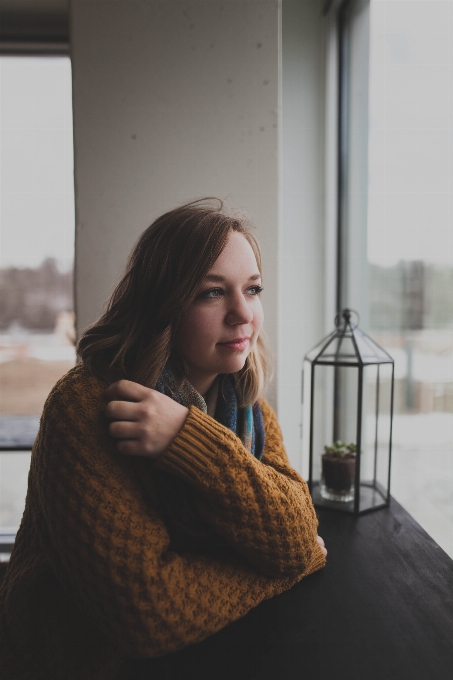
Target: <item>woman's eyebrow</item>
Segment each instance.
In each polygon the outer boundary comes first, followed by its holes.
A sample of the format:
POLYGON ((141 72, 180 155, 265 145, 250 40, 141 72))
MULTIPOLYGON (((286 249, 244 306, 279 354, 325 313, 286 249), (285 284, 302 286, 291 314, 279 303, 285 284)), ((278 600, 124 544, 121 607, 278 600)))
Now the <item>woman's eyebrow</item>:
MULTIPOLYGON (((207 274, 203 281, 216 282, 222 282, 226 281, 226 278, 220 275, 211 274, 207 274)), ((248 281, 253 281, 257 280, 261 278, 261 274, 258 273, 253 275, 249 277, 248 281)))

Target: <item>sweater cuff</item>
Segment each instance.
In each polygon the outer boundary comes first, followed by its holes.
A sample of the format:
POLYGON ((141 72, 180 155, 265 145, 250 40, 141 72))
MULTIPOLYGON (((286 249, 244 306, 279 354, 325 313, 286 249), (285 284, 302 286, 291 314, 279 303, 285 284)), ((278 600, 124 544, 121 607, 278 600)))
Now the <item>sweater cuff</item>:
POLYGON ((326 558, 323 553, 320 545, 317 542, 317 549, 313 552, 312 558, 306 571, 304 575, 308 575, 315 572, 322 568, 326 565, 326 558))
POLYGON ((184 479, 190 483, 204 485, 207 478, 216 477, 216 470, 225 465, 225 460, 222 454, 232 456, 232 449, 240 450, 244 446, 239 438, 232 432, 196 407, 192 405, 189 409, 189 414, 183 427, 164 453, 155 460, 155 467, 184 479))

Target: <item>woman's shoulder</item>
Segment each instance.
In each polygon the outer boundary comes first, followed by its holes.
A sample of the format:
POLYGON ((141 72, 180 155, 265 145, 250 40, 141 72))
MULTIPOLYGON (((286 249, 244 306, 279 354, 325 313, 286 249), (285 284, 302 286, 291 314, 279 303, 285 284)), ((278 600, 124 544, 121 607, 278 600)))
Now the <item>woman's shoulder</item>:
POLYGON ((78 408, 84 410, 90 410, 99 405, 102 400, 106 386, 103 382, 89 372, 86 368, 83 363, 79 363, 59 379, 50 392, 45 403, 43 414, 62 407, 67 408, 78 408))
POLYGON ((81 457, 87 460, 94 457, 102 457, 110 444, 105 413, 105 385, 97 378, 90 374, 82 364, 78 364, 64 375, 55 385, 48 396, 42 413, 38 435, 35 442, 34 451, 36 460, 45 460, 48 465, 68 465, 70 470, 81 457))

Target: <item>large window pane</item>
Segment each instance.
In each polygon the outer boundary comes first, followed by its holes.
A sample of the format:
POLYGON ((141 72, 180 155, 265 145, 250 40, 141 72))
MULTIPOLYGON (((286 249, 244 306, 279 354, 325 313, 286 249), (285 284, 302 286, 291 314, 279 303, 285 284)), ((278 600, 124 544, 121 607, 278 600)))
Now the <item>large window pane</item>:
POLYGON ((1 57, 0 62, 1 92, 1 159, 0 291, 0 442, 3 452, 0 457, 0 530, 17 527, 22 515, 30 453, 7 453, 7 449, 33 439, 45 399, 54 383, 75 363, 73 296, 74 216, 71 74, 70 60, 65 57, 1 57))
POLYGON ((368 13, 364 1, 351 4, 345 30, 347 48, 344 128, 346 132, 346 152, 343 166, 342 211, 343 245, 341 304, 359 310, 363 326, 395 359, 396 382, 391 490, 393 494, 449 554, 453 556, 453 226, 451 207, 453 184, 451 159, 453 147, 452 55, 453 3, 433 0, 370 0, 368 13), (366 42, 369 40, 369 68, 363 68, 366 42))
POLYGON ((453 227, 451 204, 453 186, 451 169, 452 149, 452 54, 453 3, 428 0, 383 2, 371 0, 370 100, 368 250, 370 286, 370 327, 375 336, 393 355, 396 361, 395 419, 394 430, 393 495, 402 503, 449 554, 453 556, 453 227))

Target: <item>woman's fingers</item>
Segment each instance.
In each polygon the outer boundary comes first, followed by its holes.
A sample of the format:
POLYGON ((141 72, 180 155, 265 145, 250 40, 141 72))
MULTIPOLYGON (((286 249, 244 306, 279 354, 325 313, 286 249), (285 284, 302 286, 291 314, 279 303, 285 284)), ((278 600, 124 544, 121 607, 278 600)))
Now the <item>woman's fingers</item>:
POLYGON ((141 433, 139 427, 136 422, 124 421, 117 420, 110 423, 109 427, 109 431, 110 435, 118 439, 139 439, 141 433))
POLYGON ((109 427, 110 435, 117 439, 117 450, 128 455, 142 455, 154 458, 164 452, 183 427, 190 410, 168 397, 154 390, 126 380, 122 380, 111 385, 106 391, 107 402, 105 413, 112 422, 109 427))
POLYGON ((152 390, 132 381, 125 380, 121 380, 107 387, 105 394, 108 403, 105 409, 106 416, 111 419, 137 421, 143 417, 141 405, 152 397, 152 390))
POLYGON ((149 394, 149 389, 137 383, 124 379, 110 385, 106 390, 106 396, 108 401, 117 400, 126 400, 136 402, 143 400, 149 394))
POLYGON ((323 539, 318 534, 317 537, 317 541, 320 546, 324 556, 326 557, 327 555, 327 549, 325 548, 325 544, 323 539))
POLYGON ((110 419, 132 421, 137 421, 140 417, 140 412, 137 408, 137 402, 123 401, 117 401, 115 400, 108 403, 105 409, 106 416, 110 419))

